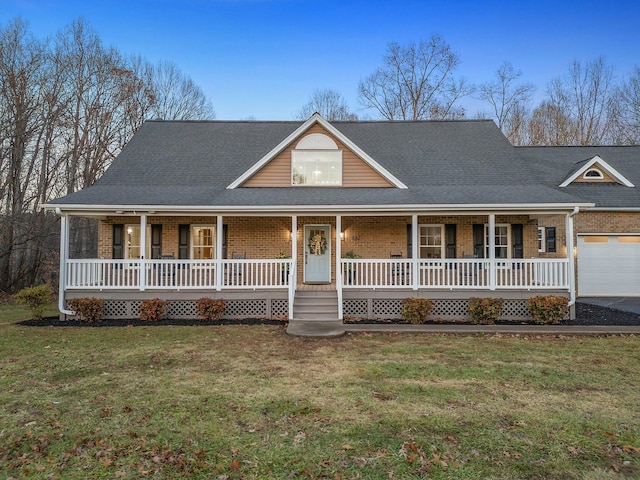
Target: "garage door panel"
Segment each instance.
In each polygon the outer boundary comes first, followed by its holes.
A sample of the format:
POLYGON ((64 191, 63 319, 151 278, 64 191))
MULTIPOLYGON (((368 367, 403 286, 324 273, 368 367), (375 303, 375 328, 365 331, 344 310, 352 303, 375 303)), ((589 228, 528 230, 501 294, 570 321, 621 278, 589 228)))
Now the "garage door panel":
POLYGON ((584 296, 640 296, 640 244, 639 237, 608 236, 605 242, 603 236, 594 237, 578 236, 578 294, 584 296))

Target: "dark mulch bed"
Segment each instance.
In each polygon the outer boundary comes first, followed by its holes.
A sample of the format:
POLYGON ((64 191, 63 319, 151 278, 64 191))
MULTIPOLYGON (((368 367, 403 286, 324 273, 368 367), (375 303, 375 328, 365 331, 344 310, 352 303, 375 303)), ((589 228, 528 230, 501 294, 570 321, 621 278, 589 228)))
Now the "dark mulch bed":
MULTIPOLYGON (((57 317, 47 317, 40 320, 29 320, 18 322, 20 325, 31 326, 97 327, 158 326, 203 326, 226 325, 286 325, 286 321, 281 320, 251 319, 224 319, 217 321, 174 319, 166 319, 155 322, 142 321, 138 319, 103 320, 95 323, 89 323, 79 320, 60 321, 57 317)), ((609 308, 580 303, 576 303, 576 319, 563 321, 561 325, 604 326, 640 326, 640 315, 609 308)), ((400 324, 406 322, 399 320, 374 319, 376 320, 345 320, 345 323, 390 324, 396 323, 400 324)), ((497 324, 509 325, 530 324, 526 322, 516 321, 498 321, 497 324)), ((464 322, 441 322, 434 321, 426 323, 435 324, 460 324, 464 322)))
MULTIPOLYGON (((610 308, 580 303, 576 303, 576 319, 562 321, 560 325, 583 326, 640 326, 640 315, 610 308)), ((409 323, 401 320, 376 319, 374 320, 346 320, 345 323, 354 324, 386 324, 399 323, 405 324, 409 323)), ((500 325, 520 325, 524 324, 529 325, 534 322, 513 321, 503 321, 495 322, 500 325)), ((465 323, 464 321, 430 321, 426 324, 460 324, 465 323)))
POLYGON ((43 326, 66 327, 118 327, 141 326, 206 326, 229 325, 286 325, 286 321, 278 320, 256 319, 222 319, 218 321, 210 321, 195 319, 165 319, 151 322, 138 319, 124 319, 102 320, 98 322, 90 323, 80 320, 72 320, 60 321, 58 317, 46 317, 40 320, 30 319, 18 323, 19 325, 43 327, 43 326))

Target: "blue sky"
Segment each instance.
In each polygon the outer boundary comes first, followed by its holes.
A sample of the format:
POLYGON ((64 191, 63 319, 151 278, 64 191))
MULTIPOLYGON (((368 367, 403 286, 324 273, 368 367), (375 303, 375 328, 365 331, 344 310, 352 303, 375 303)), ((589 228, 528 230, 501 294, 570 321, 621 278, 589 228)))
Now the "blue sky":
MULTIPOLYGON (((353 110, 361 115, 374 114, 362 110, 357 101, 357 83, 380 65, 388 43, 394 41, 403 44, 429 38, 434 32, 443 37, 459 55, 462 62, 458 72, 474 83, 487 82, 501 62, 508 60, 538 87, 538 99, 542 96, 549 80, 565 73, 572 59, 585 61, 601 56, 614 65, 619 76, 623 77, 640 64, 640 2, 636 0, 566 1, 438 1, 228 0, 48 0, 0 0, 0 25, 19 15, 28 22, 33 33, 40 38, 52 35, 81 15, 95 28, 105 43, 127 54, 139 54, 151 61, 172 60, 201 87, 212 101, 218 119, 288 120, 293 118, 316 88, 330 88, 340 92, 353 110)), ((471 117, 478 108, 477 102, 466 100, 468 111, 471 117)))

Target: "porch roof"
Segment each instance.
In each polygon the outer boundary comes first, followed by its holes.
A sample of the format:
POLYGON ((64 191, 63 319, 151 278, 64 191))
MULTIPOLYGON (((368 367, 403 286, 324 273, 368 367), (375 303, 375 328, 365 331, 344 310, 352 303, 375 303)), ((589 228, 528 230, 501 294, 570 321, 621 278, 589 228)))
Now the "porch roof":
POLYGON ((285 188, 245 188, 227 189, 228 185, 249 169, 271 149, 298 128, 302 122, 226 122, 152 121, 145 123, 99 181, 92 187, 49 202, 45 207, 67 210, 122 209, 165 207, 169 209, 198 210, 203 206, 215 211, 252 210, 312 210, 318 206, 326 206, 338 211, 353 208, 409 209, 414 210, 439 209, 519 207, 523 209, 542 208, 568 208, 593 205, 589 198, 575 193, 575 189, 561 188, 549 178, 548 169, 526 159, 533 152, 523 155, 509 143, 492 121, 470 121, 366 122, 333 122, 332 125, 406 185, 406 189, 392 188, 295 187, 285 188))

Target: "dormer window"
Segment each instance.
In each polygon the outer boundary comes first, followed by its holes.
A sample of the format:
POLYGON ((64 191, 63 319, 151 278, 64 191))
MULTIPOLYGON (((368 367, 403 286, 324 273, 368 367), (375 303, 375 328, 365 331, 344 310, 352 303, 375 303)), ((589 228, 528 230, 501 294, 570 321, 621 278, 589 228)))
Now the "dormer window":
POLYGON ((603 172, 596 168, 591 168, 584 173, 583 178, 583 179, 588 180, 600 180, 604 179, 604 177, 603 172))
POLYGON ((326 135, 317 133, 308 135, 300 140, 291 154, 291 170, 292 186, 342 186, 342 154, 334 140, 326 135))

